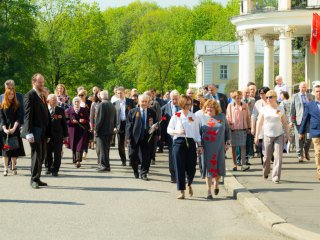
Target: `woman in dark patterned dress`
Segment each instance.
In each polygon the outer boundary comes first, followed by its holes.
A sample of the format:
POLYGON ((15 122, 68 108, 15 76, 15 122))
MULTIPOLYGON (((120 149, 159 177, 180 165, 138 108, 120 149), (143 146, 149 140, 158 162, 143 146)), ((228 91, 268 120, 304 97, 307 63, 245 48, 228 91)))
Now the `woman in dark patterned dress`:
POLYGON ((73 107, 70 107, 66 112, 69 118, 68 125, 68 133, 69 137, 68 148, 72 150, 73 154, 73 162, 75 164, 78 169, 81 165, 83 151, 88 148, 88 138, 89 120, 89 116, 88 111, 84 108, 80 107, 80 97, 75 97, 72 102, 73 102, 73 107))
POLYGON ((3 155, 4 169, 3 175, 6 176, 8 175, 8 157, 11 157, 12 161, 12 170, 14 175, 17 175, 16 162, 18 156, 25 156, 25 154, 19 130, 20 126, 19 120, 20 118, 20 113, 19 109, 21 106, 17 99, 15 90, 11 89, 7 89, 4 94, 3 100, 0 106, 0 123, 2 139, 4 144, 2 154, 3 155), (7 143, 7 137, 18 137, 18 143, 19 147, 15 149, 10 150, 10 146, 7 143))
POLYGON ((202 109, 204 113, 200 118, 202 143, 204 150, 201 160, 202 162, 202 178, 207 180, 206 181, 208 193, 207 194, 207 199, 212 199, 211 187, 212 183, 212 178, 214 178, 214 192, 216 196, 219 192, 219 187, 218 185, 220 176, 225 176, 225 153, 228 149, 230 144, 230 132, 228 124, 225 115, 221 113, 221 109, 218 103, 214 100, 211 99, 206 101, 202 109))

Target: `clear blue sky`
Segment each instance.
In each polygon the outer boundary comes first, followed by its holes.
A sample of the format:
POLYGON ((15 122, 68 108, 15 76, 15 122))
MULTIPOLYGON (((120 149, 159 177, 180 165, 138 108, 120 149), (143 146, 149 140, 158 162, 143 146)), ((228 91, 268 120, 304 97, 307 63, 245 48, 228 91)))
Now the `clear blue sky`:
MULTIPOLYGON (((149 0, 142 0, 142 2, 156 2, 159 6, 163 7, 167 7, 172 6, 179 5, 191 7, 195 6, 199 4, 199 0, 153 0, 155 1, 149 0)), ((101 10, 104 10, 109 7, 114 7, 125 6, 136 0, 83 0, 83 2, 89 2, 87 3, 97 2, 100 6, 101 10)), ((225 5, 228 0, 216 0, 216 2, 220 2, 224 4, 225 5)))

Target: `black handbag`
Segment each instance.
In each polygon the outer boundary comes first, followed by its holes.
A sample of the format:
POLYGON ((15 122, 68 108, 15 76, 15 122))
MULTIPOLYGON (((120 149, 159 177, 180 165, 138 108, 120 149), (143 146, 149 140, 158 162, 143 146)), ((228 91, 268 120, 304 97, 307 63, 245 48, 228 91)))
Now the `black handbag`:
POLYGON ((16 136, 13 136, 6 138, 4 142, 6 143, 4 144, 8 146, 6 147, 2 148, 7 151, 12 150, 18 149, 19 148, 19 144, 18 137, 16 136))

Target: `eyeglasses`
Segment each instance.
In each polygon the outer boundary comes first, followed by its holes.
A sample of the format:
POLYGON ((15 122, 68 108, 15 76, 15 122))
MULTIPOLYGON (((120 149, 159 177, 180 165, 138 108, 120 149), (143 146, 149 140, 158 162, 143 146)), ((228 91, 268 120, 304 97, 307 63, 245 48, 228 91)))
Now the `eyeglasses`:
POLYGON ((79 97, 83 97, 85 95, 78 95, 79 97))
POLYGON ((276 96, 270 96, 266 97, 266 99, 271 99, 275 97, 276 96))

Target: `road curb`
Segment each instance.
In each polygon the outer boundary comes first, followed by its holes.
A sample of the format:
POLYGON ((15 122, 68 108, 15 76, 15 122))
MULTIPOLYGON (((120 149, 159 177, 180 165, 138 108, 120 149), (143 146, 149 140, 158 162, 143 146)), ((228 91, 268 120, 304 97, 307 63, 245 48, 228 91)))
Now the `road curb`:
POLYGON ((241 204, 247 211, 255 216, 263 226, 267 227, 273 231, 277 232, 286 237, 296 240, 320 240, 320 234, 315 233, 298 227, 294 225, 289 223, 284 219, 274 213, 259 199, 242 185, 235 177, 230 170, 227 170, 226 178, 225 176, 224 181, 224 186, 228 192, 232 194, 241 204))

